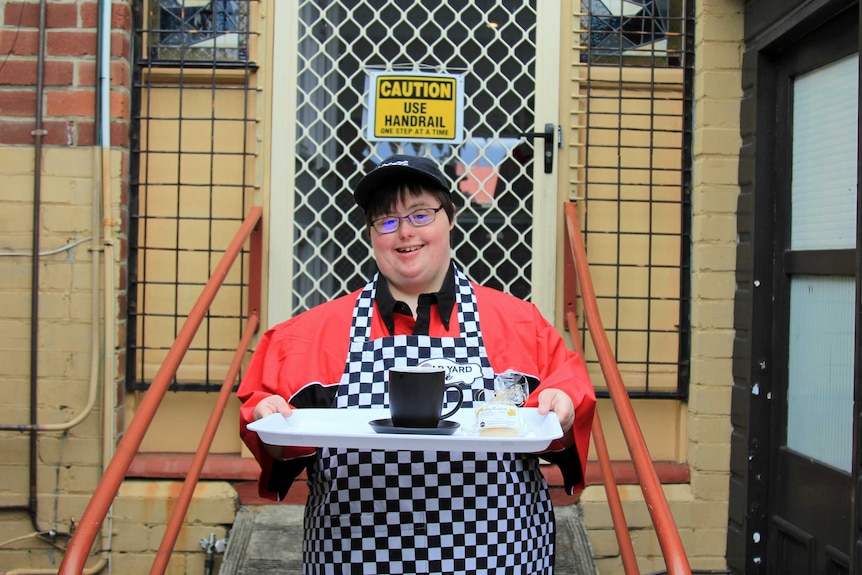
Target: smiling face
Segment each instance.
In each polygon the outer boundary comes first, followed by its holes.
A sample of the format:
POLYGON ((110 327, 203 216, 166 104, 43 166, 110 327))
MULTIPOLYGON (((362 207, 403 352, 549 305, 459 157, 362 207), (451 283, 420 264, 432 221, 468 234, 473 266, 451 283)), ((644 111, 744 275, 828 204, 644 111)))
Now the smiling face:
MULTIPOLYGON (((390 289, 395 297, 403 296, 414 298, 422 293, 432 293, 439 290, 448 271, 451 259, 450 232, 454 226, 454 217, 450 218, 446 209, 437 212, 434 222, 418 228, 404 218, 395 232, 382 234, 372 227, 369 231, 376 260, 381 273, 388 281, 390 289)), ((383 216, 405 216, 420 208, 437 208, 441 206, 439 195, 420 188, 407 190, 401 189, 390 209, 374 214, 373 220, 383 216)))

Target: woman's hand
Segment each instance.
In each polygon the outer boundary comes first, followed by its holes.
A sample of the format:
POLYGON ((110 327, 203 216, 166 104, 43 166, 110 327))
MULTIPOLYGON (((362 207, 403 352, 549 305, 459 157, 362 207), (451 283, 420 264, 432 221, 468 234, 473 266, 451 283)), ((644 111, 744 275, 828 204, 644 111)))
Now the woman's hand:
POLYGON ((538 396, 538 413, 543 416, 552 410, 557 415, 563 432, 565 433, 569 431, 573 425, 575 413, 574 405, 572 400, 566 393, 559 389, 548 388, 540 392, 538 396))
POLYGON ((253 416, 255 421, 275 413, 280 413, 285 416, 290 416, 293 410, 284 398, 278 395, 270 395, 259 402, 254 409, 253 416))
MULTIPOLYGON (((290 416, 293 410, 284 398, 278 395, 270 395, 259 402, 256 406, 253 412, 253 417, 255 421, 275 413, 280 413, 285 416, 290 416)), ((283 447, 265 443, 261 441, 261 444, 264 449, 274 460, 282 460, 283 447)))

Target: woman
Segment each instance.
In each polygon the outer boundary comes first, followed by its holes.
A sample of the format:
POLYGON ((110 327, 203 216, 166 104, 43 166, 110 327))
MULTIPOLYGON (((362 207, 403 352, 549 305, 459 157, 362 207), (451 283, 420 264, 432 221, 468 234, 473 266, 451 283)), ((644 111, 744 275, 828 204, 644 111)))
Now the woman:
POLYGON ((362 290, 321 305, 269 330, 258 345, 240 389, 242 437, 261 465, 260 493, 266 497, 283 497, 295 477, 306 468, 309 482, 303 549, 304 573, 552 573, 554 541, 553 509, 537 455, 501 453, 396 452, 264 445, 245 425, 268 415, 305 407, 362 408, 388 406, 384 383, 386 371, 393 366, 416 365, 430 359, 462 366, 458 373, 474 374, 475 379, 464 382, 464 409, 479 401, 484 389, 493 389, 495 375, 511 369, 526 375, 530 385, 526 406, 557 415, 565 435, 540 456, 559 465, 569 494, 582 489, 595 396, 581 358, 567 348, 557 330, 530 303, 469 281, 451 260, 450 233, 456 223, 450 183, 431 159, 397 154, 383 161, 360 181, 353 195, 363 209, 379 271, 362 290))

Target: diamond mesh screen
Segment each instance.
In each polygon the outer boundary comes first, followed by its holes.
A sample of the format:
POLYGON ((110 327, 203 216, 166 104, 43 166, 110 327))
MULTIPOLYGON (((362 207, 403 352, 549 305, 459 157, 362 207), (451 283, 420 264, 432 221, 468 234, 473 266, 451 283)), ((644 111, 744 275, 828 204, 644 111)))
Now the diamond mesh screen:
POLYGON ((291 312, 298 313, 363 285, 374 269, 361 211, 353 202, 351 189, 366 170, 391 153, 413 153, 438 159, 456 187, 457 222, 452 240, 455 260, 472 279, 527 299, 531 297, 533 141, 523 140, 519 134, 532 131, 534 99, 536 4, 519 0, 398 2, 393 0, 365 0, 350 6, 304 0, 299 5, 298 95, 295 199, 294 298, 291 312), (465 74, 465 142, 456 145, 407 142, 368 142, 366 138, 368 72, 378 70, 443 72, 465 74))

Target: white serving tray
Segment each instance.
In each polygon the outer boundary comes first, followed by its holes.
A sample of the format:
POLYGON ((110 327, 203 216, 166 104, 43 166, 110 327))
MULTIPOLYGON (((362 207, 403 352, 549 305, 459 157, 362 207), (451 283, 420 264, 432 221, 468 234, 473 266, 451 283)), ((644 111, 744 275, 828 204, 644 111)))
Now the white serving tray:
POLYGON ((248 429, 257 432, 263 442, 271 445, 425 451, 465 451, 531 453, 544 451, 552 441, 561 438, 563 434, 556 414, 539 415, 537 408, 519 408, 525 430, 520 437, 503 438, 495 437, 480 437, 475 432, 475 407, 461 409, 448 420, 462 424, 452 435, 380 433, 374 431, 368 422, 390 417, 388 408, 313 409, 296 409, 289 418, 276 413, 249 424, 248 429))

